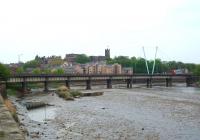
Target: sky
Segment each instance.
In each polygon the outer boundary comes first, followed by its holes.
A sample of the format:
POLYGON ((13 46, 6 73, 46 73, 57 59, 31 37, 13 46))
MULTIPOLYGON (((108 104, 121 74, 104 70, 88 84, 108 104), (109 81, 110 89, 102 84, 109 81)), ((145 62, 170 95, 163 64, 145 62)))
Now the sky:
POLYGON ((119 55, 128 56, 144 57, 142 47, 144 46, 147 59, 154 59, 155 51, 155 47, 158 46, 158 50, 157 57, 169 61, 173 60, 188 63, 200 63, 200 4, 200 0, 33 0, 2 0, 0 3, 0 62, 5 63, 18 62, 19 60, 25 62, 32 59, 37 55, 42 56, 60 55, 64 58, 65 54, 72 53, 83 53, 89 55, 104 55, 104 49, 109 48, 111 51, 111 58, 119 55))

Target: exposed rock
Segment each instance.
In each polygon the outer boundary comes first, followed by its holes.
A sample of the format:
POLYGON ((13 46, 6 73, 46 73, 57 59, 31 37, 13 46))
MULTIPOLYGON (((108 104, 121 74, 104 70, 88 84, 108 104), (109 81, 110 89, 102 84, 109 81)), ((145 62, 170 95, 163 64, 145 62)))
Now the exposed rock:
POLYGON ((82 93, 83 96, 98 96, 103 95, 103 92, 89 92, 85 93, 82 93))
POLYGON ((25 105, 27 109, 32 109, 46 106, 45 102, 26 102, 25 105))

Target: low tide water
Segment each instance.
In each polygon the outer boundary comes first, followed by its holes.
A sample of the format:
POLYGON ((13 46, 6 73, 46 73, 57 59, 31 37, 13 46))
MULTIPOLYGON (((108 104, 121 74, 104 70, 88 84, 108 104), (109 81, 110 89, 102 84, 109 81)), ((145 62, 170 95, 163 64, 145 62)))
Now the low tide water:
POLYGON ((38 109, 33 109, 28 111, 28 115, 32 121, 33 120, 39 122, 44 122, 45 120, 49 120, 54 119, 55 115, 56 107, 52 107, 46 106, 47 107, 36 108, 38 109))

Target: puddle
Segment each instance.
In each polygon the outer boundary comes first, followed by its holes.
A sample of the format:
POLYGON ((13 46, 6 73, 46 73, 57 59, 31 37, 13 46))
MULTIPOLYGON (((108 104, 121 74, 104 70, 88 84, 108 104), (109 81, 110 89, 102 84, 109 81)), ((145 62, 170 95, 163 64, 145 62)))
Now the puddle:
POLYGON ((55 114, 56 108, 54 107, 44 107, 40 108, 34 109, 28 111, 28 115, 30 118, 32 120, 40 122, 44 122, 46 120, 53 119, 55 118, 55 114))

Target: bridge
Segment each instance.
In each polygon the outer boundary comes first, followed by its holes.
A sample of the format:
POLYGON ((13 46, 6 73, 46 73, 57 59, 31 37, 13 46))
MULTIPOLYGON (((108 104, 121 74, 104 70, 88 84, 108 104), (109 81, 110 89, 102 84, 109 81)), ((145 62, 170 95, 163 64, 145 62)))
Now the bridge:
POLYGON ((142 74, 119 74, 115 75, 115 74, 108 75, 96 74, 92 75, 84 74, 78 75, 80 74, 60 75, 56 75, 42 74, 38 75, 28 74, 23 74, 19 75, 13 75, 8 78, 6 82, 8 84, 17 83, 21 83, 21 84, 23 91, 26 91, 27 87, 27 83, 37 83, 41 82, 44 83, 44 91, 48 91, 49 90, 48 85, 50 82, 65 82, 65 84, 69 89, 70 87, 72 82, 85 82, 86 88, 89 91, 92 87, 92 82, 104 81, 107 86, 107 88, 112 88, 112 82, 115 81, 120 81, 124 82, 127 86, 127 88, 132 88, 133 86, 131 85, 138 83, 145 83, 147 87, 147 88, 151 88, 153 83, 165 82, 166 87, 168 87, 172 86, 172 82, 182 82, 186 83, 186 86, 191 86, 191 84, 195 81, 196 77, 190 74, 181 74, 177 75, 167 74, 156 74, 152 75, 142 74))

